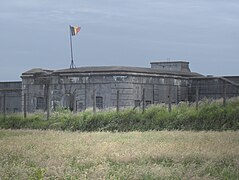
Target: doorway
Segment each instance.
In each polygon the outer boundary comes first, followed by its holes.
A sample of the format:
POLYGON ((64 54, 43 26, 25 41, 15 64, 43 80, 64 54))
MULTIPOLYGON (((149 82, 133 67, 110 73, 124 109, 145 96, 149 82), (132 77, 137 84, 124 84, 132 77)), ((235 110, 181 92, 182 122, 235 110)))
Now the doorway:
POLYGON ((72 111, 74 110, 74 95, 72 94, 66 94, 62 96, 61 101, 61 106, 66 109, 70 109, 68 110, 72 111))

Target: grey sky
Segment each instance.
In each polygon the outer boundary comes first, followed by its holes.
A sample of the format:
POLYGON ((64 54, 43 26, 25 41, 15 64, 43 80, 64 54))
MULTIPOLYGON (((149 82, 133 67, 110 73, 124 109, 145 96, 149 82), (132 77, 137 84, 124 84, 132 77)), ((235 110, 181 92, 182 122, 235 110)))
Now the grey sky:
POLYGON ((190 62, 191 70, 197 72, 204 74, 223 75, 239 75, 239 0, 233 0, 115 0, 28 0, 2 0, 0 4, 0 25, 1 29, 0 38, 0 81, 15 80, 19 80, 22 72, 37 67, 49 69, 55 69, 68 68, 70 64, 69 25, 78 25, 82 27, 81 32, 73 38, 74 57, 76 66, 86 66, 117 65, 127 66, 150 67, 150 61, 168 60, 186 60, 190 62))

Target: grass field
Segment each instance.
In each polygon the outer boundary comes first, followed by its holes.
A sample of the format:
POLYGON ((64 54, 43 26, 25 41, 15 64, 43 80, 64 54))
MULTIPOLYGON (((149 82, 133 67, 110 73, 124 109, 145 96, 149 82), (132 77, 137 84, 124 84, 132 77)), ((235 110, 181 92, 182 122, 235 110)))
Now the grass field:
POLYGON ((122 133, 98 132, 84 133, 74 132, 27 130, 0 130, 0 179, 239 179, 239 131, 207 132, 171 131, 132 132, 122 133))

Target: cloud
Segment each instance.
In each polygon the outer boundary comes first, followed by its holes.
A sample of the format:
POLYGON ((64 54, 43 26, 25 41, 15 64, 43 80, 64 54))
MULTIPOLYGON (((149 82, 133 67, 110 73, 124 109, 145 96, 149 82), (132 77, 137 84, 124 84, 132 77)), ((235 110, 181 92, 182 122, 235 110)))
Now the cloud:
POLYGON ((152 58, 160 59, 161 58, 173 57, 188 58, 189 61, 197 61, 202 60, 211 62, 215 59, 221 62, 225 62, 229 59, 238 59, 239 55, 237 51, 239 47, 238 38, 239 40, 239 1, 235 0, 226 1, 222 0, 128 0, 67 0, 12 0, 1 2, 0 11, 0 22, 1 30, 0 39, 1 59, 8 59, 1 68, 11 66, 8 62, 13 62, 18 60, 31 63, 25 64, 24 68, 28 67, 48 65, 53 67, 67 62, 69 44, 68 41, 68 25, 70 24, 82 26, 82 30, 79 36, 75 38, 75 53, 76 57, 80 57, 81 61, 79 65, 83 64, 92 65, 103 63, 112 65, 118 62, 124 65, 144 66, 152 58), (11 56, 6 55, 11 51, 11 56), (49 59, 53 61, 49 65, 49 59))

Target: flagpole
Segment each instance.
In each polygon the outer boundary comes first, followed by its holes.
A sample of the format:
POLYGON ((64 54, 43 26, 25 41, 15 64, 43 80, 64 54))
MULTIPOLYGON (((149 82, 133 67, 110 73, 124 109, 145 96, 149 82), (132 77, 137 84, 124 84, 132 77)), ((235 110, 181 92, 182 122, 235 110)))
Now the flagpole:
POLYGON ((69 26, 70 30, 70 44, 71 56, 71 60, 70 69, 73 69, 75 65, 74 66, 73 54, 73 50, 72 41, 72 37, 71 26, 69 26))

